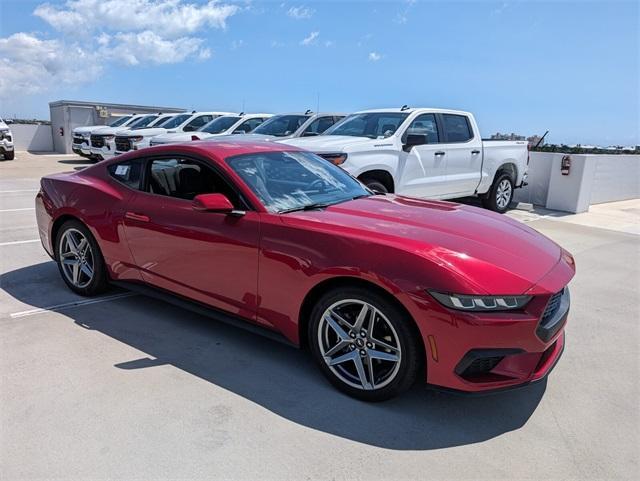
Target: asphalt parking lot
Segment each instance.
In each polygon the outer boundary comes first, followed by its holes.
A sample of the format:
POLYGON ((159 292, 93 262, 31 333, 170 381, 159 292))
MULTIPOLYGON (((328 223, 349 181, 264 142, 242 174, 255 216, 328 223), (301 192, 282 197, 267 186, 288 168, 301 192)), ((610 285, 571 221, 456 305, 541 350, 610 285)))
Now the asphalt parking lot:
POLYGON ((115 290, 101 299, 88 300, 72 294, 63 283, 54 264, 39 243, 33 208, 40 175, 85 166, 79 157, 18 154, 15 161, 0 163, 0 479, 122 479, 247 479, 391 479, 638 479, 640 452, 640 268, 640 200, 595 207, 592 213, 573 216, 530 210, 516 210, 508 213, 558 242, 574 254, 578 272, 571 284, 572 303, 565 354, 547 381, 500 395, 470 398, 435 392, 418 385, 404 397, 382 404, 366 404, 346 397, 329 386, 305 353, 152 299, 115 290))

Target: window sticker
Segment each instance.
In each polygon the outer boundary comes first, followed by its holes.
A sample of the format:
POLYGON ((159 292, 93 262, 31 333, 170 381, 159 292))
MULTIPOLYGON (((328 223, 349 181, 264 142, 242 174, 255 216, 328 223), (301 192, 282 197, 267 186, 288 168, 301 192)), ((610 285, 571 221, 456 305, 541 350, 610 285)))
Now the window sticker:
POLYGON ((115 175, 121 176, 125 176, 128 174, 130 167, 129 165, 118 165, 116 168, 115 175))

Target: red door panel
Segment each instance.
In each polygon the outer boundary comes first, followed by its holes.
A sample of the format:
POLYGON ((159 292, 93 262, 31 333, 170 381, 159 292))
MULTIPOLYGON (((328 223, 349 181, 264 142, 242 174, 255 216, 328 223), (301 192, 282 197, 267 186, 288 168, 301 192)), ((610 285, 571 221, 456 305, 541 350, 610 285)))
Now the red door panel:
POLYGON ((217 213, 192 210, 191 201, 146 193, 137 193, 128 204, 124 220, 126 236, 136 264, 140 267, 143 279, 148 283, 175 293, 252 320, 256 318, 258 260, 259 214, 249 211, 243 216, 235 216, 217 213))

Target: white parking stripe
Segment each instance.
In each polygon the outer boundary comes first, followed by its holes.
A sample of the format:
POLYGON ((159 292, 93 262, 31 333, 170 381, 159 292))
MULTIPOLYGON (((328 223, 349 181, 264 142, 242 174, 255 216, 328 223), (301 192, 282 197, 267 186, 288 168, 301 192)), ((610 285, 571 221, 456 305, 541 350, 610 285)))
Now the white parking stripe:
POLYGON ((133 296, 138 294, 131 292, 117 294, 93 299, 86 299, 60 304, 50 306, 12 313, 9 315, 11 319, 26 317, 49 311, 57 311, 81 306, 110 301, 133 296))
POLYGON ((24 208, 8 209, 4 209, 0 210, 0 214, 2 212, 13 212, 22 211, 35 210, 35 207, 31 207, 29 208, 24 208))
POLYGON ((13 245, 31 243, 40 242, 40 239, 30 239, 32 240, 27 240, 15 241, 0 243, 0 247, 2 246, 6 246, 13 245))
POLYGON ((12 190, 0 191, 0 194, 11 193, 23 193, 34 192, 38 192, 38 189, 28 189, 26 190, 12 190))

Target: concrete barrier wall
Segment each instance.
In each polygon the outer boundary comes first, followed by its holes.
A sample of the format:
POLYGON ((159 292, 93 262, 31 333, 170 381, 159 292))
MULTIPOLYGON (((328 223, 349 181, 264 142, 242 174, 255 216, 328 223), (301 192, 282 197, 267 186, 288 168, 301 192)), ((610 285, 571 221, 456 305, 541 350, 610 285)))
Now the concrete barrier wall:
POLYGON ((13 134, 14 140, 14 149, 18 151, 53 152, 53 143, 51 125, 21 124, 10 124, 9 126, 13 134))
POLYGON ((589 205, 600 203, 640 198, 640 155, 609 155, 571 154, 571 167, 569 175, 561 175, 561 160, 565 153, 532 152, 530 156, 528 186, 516 191, 514 200, 543 206, 550 209, 577 213, 588 211, 589 205))

